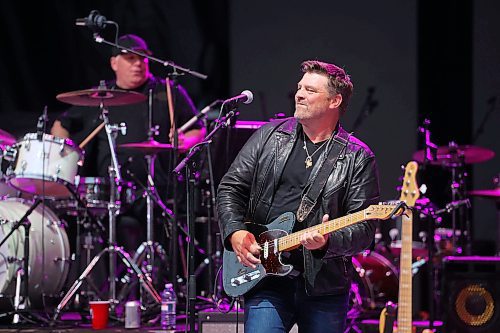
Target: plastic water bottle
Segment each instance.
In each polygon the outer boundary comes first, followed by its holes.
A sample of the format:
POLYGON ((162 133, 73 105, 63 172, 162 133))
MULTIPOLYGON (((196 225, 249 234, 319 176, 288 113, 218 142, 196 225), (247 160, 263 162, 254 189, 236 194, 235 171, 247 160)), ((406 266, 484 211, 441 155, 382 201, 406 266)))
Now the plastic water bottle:
POLYGON ((171 283, 167 283, 164 290, 161 294, 161 328, 165 330, 175 330, 176 326, 176 304, 177 298, 175 292, 171 283))

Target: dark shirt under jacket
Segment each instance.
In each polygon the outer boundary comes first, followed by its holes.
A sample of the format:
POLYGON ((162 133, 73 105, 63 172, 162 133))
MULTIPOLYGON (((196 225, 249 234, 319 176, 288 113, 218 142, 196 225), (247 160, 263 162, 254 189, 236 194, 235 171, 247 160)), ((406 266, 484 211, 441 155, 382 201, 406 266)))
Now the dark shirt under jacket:
MULTIPOLYGON (((303 191, 306 185, 313 167, 306 168, 305 163, 307 156, 304 146, 304 141, 303 130, 299 129, 297 139, 286 163, 284 170, 278 183, 278 187, 271 206, 266 224, 270 223, 282 214, 286 212, 292 212, 296 214, 302 198, 303 191)), ((297 272, 303 272, 303 263, 302 246, 291 251, 282 253, 282 257, 286 263, 292 264, 297 272)), ((325 141, 319 142, 315 144, 305 136, 309 154, 314 154, 312 157, 313 165, 318 161, 325 146, 325 141)), ((294 225, 293 233, 304 229, 304 224, 297 221, 294 225)))

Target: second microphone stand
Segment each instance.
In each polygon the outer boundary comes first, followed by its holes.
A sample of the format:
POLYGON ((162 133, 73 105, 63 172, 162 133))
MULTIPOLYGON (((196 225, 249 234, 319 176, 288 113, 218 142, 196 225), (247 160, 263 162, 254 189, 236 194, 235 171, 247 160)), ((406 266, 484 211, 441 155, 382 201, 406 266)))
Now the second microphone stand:
MULTIPOLYGON (((213 137, 219 129, 226 127, 230 119, 235 116, 235 107, 226 114, 224 121, 218 121, 213 130, 205 137, 203 141, 192 147, 186 157, 177 165, 173 171, 177 175, 181 174, 182 170, 185 169, 187 194, 187 218, 189 238, 188 249, 188 291, 187 306, 188 314, 186 318, 186 325, 188 325, 191 333, 195 333, 195 313, 196 291, 195 258, 194 260, 195 244, 195 218, 194 214, 195 210, 194 205, 194 188, 196 176, 196 164, 192 159, 201 151, 202 147, 207 146, 211 141, 213 137)), ((224 104, 220 107, 224 109, 224 104)))

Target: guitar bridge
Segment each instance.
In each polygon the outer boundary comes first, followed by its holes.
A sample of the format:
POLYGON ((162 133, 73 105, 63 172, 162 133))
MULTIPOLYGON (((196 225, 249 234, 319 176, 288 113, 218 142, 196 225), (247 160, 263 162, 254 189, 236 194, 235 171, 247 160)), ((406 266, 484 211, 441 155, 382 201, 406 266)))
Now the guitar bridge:
POLYGON ((230 280, 231 286, 236 287, 241 285, 253 281, 251 280, 259 279, 261 275, 261 273, 258 269, 250 272, 241 275, 230 280))

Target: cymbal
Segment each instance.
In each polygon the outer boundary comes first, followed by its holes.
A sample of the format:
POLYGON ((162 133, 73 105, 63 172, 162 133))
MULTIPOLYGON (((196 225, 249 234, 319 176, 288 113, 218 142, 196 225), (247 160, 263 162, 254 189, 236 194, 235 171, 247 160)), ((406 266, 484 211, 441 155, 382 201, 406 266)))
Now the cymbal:
POLYGON ((476 190, 469 191, 468 194, 472 196, 477 196, 487 198, 500 200, 500 188, 495 188, 497 189, 476 190))
POLYGON ((16 141, 15 137, 9 133, 5 131, 0 129, 0 146, 13 145, 16 141))
MULTIPOLYGON (((450 167, 459 165, 463 163, 468 164, 473 164, 487 161, 493 158, 495 154, 492 150, 477 146, 467 145, 455 146, 457 147, 442 146, 437 148, 436 160, 428 162, 433 165, 449 166, 450 167)), ((419 150, 413 154, 413 159, 420 163, 424 163, 425 150, 419 150)))
POLYGON ((104 89, 91 89, 62 93, 56 96, 59 101, 78 106, 83 106, 96 107, 101 105, 101 101, 106 106, 120 106, 133 104, 145 101, 148 98, 143 94, 137 92, 115 89, 104 89))
POLYGON ((137 151, 141 152, 145 154, 154 154, 171 150, 174 148, 171 144, 161 143, 154 140, 149 140, 141 142, 129 143, 121 144, 117 147, 123 149, 128 149, 137 151))

